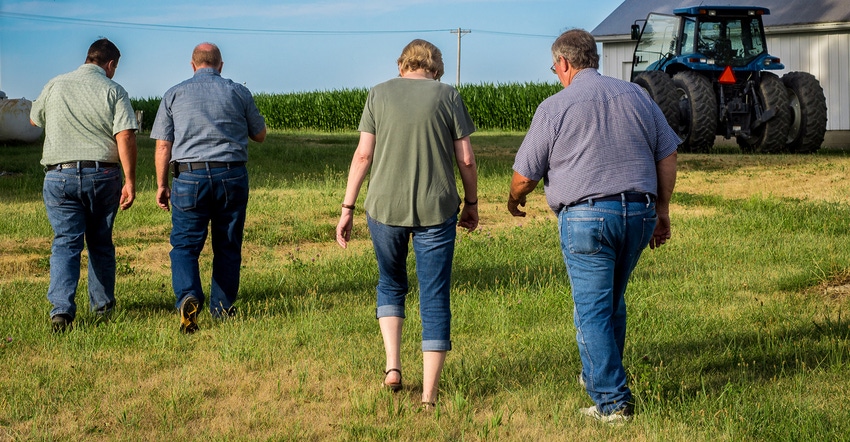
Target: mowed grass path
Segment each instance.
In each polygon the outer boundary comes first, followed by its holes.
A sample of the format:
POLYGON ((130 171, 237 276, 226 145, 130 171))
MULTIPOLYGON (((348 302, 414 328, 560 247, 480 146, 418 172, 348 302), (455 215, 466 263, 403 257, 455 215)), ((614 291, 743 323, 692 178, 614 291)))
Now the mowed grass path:
MULTIPOLYGON (((629 425, 613 429, 582 418, 576 410, 591 403, 575 380, 581 366, 575 346, 569 285, 558 245, 556 219, 545 204, 542 188, 529 197, 527 218, 513 218, 504 210, 513 156, 523 136, 518 133, 485 133, 472 136, 480 173, 480 230, 458 235, 453 284, 453 350, 448 356, 436 414, 420 412, 421 360, 417 294, 413 264, 403 349, 404 391, 394 394, 381 389, 383 350, 374 311, 375 265, 360 199, 351 247, 342 251, 333 238, 356 134, 273 133, 264 145, 250 145, 251 196, 247 223, 238 318, 216 323, 204 311, 196 335, 181 336, 170 283, 169 247, 170 216, 154 204, 153 142, 140 135, 138 200, 130 210, 119 213, 114 234, 118 252, 118 306, 112 322, 98 325, 87 308, 85 268, 77 299, 80 308, 74 330, 58 336, 49 332, 47 293, 51 232, 41 199, 40 146, 0 146, 0 391, 0 440, 701 440, 850 440, 850 319, 850 155, 828 150, 811 156, 739 155, 736 149, 710 155, 680 154, 679 178, 672 206, 673 239, 659 250, 647 250, 633 276, 627 299, 630 317, 625 361, 637 404, 638 417, 629 425)), ((210 246, 202 257, 202 275, 209 280, 210 246)))

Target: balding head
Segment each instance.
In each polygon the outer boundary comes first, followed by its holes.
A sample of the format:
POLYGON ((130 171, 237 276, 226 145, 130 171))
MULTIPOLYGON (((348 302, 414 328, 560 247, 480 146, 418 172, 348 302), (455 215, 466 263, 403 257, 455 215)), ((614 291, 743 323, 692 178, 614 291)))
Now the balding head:
POLYGON ((205 42, 198 45, 195 48, 192 55, 192 64, 194 69, 207 68, 214 68, 220 71, 223 63, 221 53, 218 47, 214 44, 205 42))

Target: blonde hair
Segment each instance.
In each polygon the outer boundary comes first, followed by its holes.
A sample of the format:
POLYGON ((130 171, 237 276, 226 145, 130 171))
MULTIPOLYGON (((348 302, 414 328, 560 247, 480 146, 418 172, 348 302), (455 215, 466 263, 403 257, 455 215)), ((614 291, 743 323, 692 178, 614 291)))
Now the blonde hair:
POLYGON ((435 80, 439 80, 444 73, 444 66, 441 51, 436 46, 429 42, 421 39, 415 39, 405 46, 397 62, 402 71, 415 71, 419 69, 423 69, 434 74, 435 80))

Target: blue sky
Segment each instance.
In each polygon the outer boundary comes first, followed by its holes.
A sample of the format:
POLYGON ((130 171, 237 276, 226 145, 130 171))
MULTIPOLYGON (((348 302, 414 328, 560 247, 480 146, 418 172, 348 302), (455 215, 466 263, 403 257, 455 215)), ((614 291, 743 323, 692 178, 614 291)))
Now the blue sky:
POLYGON ((575 27, 591 30, 621 4, 622 0, 503 1, 499 0, 329 0, 310 1, 208 0, 201 1, 123 0, 0 0, 0 88, 10 98, 35 99, 48 79, 82 65, 89 45, 102 36, 114 41, 123 54, 115 78, 134 98, 159 97, 171 86, 191 76, 190 57, 194 45, 208 40, 222 49, 224 63, 223 76, 245 84, 254 92, 279 93, 369 87, 398 75, 395 62, 404 45, 414 38, 427 39, 442 49, 446 70, 443 82, 455 84, 457 67, 457 35, 452 29, 472 30, 461 38, 461 83, 556 82, 549 69, 551 58, 549 48, 554 38, 563 31, 575 27))

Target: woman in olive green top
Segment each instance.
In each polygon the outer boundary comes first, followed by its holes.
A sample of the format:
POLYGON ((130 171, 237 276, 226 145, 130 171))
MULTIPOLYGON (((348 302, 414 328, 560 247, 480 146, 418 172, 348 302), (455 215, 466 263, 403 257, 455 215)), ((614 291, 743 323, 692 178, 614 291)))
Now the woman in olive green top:
POLYGON ((447 352, 451 350, 450 329, 450 291, 452 262, 457 225, 471 231, 478 226, 476 164, 469 137, 476 129, 457 89, 438 81, 444 72, 441 51, 429 42, 416 39, 407 45, 398 60, 399 77, 380 84, 371 89, 359 124, 360 140, 352 161, 340 219, 336 231, 338 243, 345 249, 351 236, 354 206, 366 174, 371 171, 365 206, 367 221, 379 269, 376 312, 384 343, 386 358, 384 386, 396 391, 402 388, 400 345, 408 285, 406 263, 409 242, 412 237, 420 293, 420 315, 422 320, 423 382, 422 403, 429 409, 436 401, 439 379, 447 352), (458 195, 454 170, 455 161, 463 184, 464 198, 458 195))

